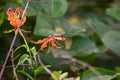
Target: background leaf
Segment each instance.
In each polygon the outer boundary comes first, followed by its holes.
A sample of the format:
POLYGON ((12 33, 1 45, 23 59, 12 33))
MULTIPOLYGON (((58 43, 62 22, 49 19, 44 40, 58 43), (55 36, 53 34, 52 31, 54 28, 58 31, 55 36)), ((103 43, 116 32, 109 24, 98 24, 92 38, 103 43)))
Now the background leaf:
POLYGON ((109 49, 116 53, 116 54, 120 54, 120 35, 119 37, 120 32, 118 31, 111 31, 107 33, 103 36, 102 40, 107 49, 109 49))
POLYGON ((83 26, 79 25, 74 25, 68 22, 65 18, 55 19, 55 21, 52 17, 51 19, 50 17, 45 15, 39 14, 37 18, 36 27, 35 25, 34 33, 35 35, 44 36, 54 35, 59 36, 63 35, 67 37, 71 37, 76 35, 80 35, 80 33, 85 32, 85 28, 83 26), (69 31, 68 29, 69 27, 69 31))
MULTIPOLYGON (((102 68, 95 68, 96 70, 100 72, 105 80, 111 80, 113 75, 115 72, 114 71, 102 68)), ((95 75, 92 71, 88 70, 83 73, 83 77, 82 80, 99 80, 98 76, 95 75)))
POLYGON ((120 6, 117 7, 109 8, 106 10, 106 14, 113 17, 114 18, 120 20, 120 6))
POLYGON ((87 22, 91 29, 101 37, 105 34, 111 30, 112 30, 110 26, 102 22, 96 18, 91 18, 87 20, 87 22))
POLYGON ((94 42, 88 38, 80 37, 75 37, 74 36, 72 45, 71 50, 74 51, 75 51, 77 57, 78 56, 82 56, 85 55, 83 56, 87 55, 85 56, 92 54, 93 52, 97 52, 97 49, 94 42))
POLYGON ((53 17, 60 17, 64 15, 67 10, 67 1, 65 0, 51 0, 52 2, 51 6, 52 14, 53 17))

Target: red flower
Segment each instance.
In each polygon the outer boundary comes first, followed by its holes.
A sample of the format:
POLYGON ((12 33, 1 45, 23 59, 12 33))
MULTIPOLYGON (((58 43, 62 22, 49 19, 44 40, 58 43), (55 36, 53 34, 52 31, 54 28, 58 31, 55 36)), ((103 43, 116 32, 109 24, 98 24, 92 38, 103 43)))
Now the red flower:
POLYGON ((51 43, 52 46, 56 48, 60 48, 60 47, 56 45, 55 41, 60 41, 58 40, 64 41, 66 39, 63 37, 58 37, 54 36, 50 36, 42 40, 38 40, 37 42, 32 40, 30 42, 34 44, 42 44, 41 48, 40 49, 41 51, 45 50, 43 49, 46 48, 48 43, 51 43))
POLYGON ((16 8, 15 12, 11 7, 9 8, 8 9, 6 13, 8 16, 8 20, 9 20, 11 25, 12 25, 16 30, 19 25, 20 25, 21 27, 26 21, 26 12, 21 23, 21 25, 20 24, 20 22, 21 18, 20 20, 22 13, 23 15, 23 10, 21 8, 17 7, 19 8, 16 8))

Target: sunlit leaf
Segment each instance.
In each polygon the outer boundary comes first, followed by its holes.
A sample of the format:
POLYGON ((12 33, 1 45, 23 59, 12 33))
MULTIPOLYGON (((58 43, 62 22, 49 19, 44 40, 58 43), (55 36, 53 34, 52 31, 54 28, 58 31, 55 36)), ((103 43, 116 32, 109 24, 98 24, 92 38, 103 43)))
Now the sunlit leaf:
POLYGON ((59 79, 62 80, 68 76, 68 72, 65 72, 61 74, 59 79))
POLYGON ((58 79, 60 77, 61 73, 61 71, 54 71, 53 73, 58 79))

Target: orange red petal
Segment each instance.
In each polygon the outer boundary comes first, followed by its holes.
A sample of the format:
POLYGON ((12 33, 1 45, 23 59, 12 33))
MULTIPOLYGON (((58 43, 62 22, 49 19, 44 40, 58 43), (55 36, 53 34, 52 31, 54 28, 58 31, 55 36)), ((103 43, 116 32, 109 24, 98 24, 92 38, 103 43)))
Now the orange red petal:
POLYGON ((21 17, 22 13, 23 15, 23 10, 21 8, 17 7, 19 8, 16 8, 15 12, 12 8, 11 6, 10 9, 9 7, 6 13, 8 16, 8 20, 9 20, 11 25, 16 29, 17 29, 19 25, 20 27, 26 22, 26 12, 21 23, 21 25, 20 26, 21 17))
POLYGON ((47 36, 49 37, 42 39, 44 40, 38 40, 37 42, 32 40, 30 42, 34 44, 42 44, 42 46, 40 48, 41 51, 45 50, 43 49, 46 48, 48 43, 49 43, 53 46, 51 47, 60 48, 62 47, 57 46, 55 42, 56 41, 61 41, 59 40, 64 41, 66 39, 63 37, 50 36, 47 36))

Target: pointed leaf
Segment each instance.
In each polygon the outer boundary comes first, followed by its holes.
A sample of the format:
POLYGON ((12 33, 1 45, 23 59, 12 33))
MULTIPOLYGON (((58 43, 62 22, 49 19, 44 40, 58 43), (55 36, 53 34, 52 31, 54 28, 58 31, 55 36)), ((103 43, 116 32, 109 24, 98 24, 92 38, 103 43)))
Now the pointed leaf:
POLYGON ((38 53, 37 51, 36 53, 36 48, 34 47, 30 49, 32 50, 31 51, 33 55, 34 60, 37 62, 36 56, 38 53))
POLYGON ((23 64, 27 59, 29 56, 30 55, 24 54, 23 54, 20 58, 17 65, 23 64))

